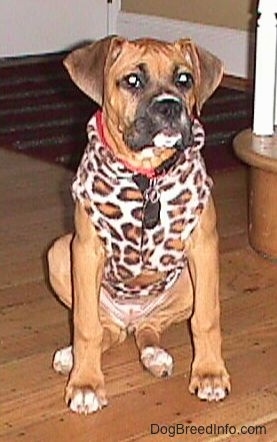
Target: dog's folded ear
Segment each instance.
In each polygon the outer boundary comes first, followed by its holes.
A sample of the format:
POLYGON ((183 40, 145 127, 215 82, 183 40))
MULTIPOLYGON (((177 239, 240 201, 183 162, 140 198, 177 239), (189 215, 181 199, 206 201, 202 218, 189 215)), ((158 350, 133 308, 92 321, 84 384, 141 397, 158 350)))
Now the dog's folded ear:
POLYGON ((185 58, 189 57, 194 71, 195 86, 196 104, 197 113, 199 114, 204 103, 212 94, 218 86, 222 79, 223 73, 223 63, 215 56, 206 50, 196 45, 189 39, 181 39, 174 44, 182 51, 185 58))
POLYGON ((109 36, 91 44, 75 50, 68 55, 65 59, 64 64, 72 80, 81 90, 101 106, 103 101, 103 83, 105 66, 108 64, 112 64, 120 54, 122 45, 125 40, 123 38, 115 36, 109 36))

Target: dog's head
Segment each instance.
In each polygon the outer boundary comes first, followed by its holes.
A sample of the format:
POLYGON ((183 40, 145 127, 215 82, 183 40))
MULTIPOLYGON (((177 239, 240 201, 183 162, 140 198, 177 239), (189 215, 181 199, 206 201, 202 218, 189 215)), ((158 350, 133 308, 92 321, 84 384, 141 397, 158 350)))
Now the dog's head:
POLYGON ((176 151, 184 149, 193 142, 191 128, 194 114, 199 114, 204 103, 220 83, 223 72, 222 64, 217 58, 188 39, 182 39, 172 44, 151 39, 142 39, 131 41, 113 35, 73 52, 64 61, 71 77, 78 87, 102 107, 105 124, 105 136, 116 154, 132 162, 137 166, 156 167, 176 151))

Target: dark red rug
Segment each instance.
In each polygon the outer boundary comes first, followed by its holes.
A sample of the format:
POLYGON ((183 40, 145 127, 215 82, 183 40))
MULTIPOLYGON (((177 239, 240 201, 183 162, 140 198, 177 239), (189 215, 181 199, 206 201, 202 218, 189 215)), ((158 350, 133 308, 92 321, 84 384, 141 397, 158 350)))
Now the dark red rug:
MULTIPOLYGON (((6 60, 0 61, 0 145, 45 160, 58 163, 66 166, 75 169, 86 144, 86 124, 90 117, 96 110, 96 105, 77 89, 71 81, 63 67, 62 63, 63 53, 46 58, 42 56, 34 59, 19 59, 17 63, 6 60)), ((226 170, 237 167, 240 163, 233 154, 232 141, 235 135, 241 130, 251 125, 252 102, 251 94, 220 87, 204 106, 201 118, 206 131, 206 145, 202 152, 209 171, 226 170)))

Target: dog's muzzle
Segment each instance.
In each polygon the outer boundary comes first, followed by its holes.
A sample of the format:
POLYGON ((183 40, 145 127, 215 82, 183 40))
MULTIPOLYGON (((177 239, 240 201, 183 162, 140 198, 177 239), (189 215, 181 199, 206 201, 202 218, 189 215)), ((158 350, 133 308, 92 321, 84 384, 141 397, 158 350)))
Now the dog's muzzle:
POLYGON ((167 122, 174 121, 180 118, 182 111, 182 104, 181 100, 177 97, 173 95, 167 94, 163 94, 154 98, 150 106, 149 111, 158 116, 165 119, 167 122))
POLYGON ((154 117, 158 120, 161 126, 163 126, 162 130, 156 134, 153 140, 155 147, 173 147, 177 146, 181 143, 182 139, 182 135, 180 131, 176 128, 176 122, 180 121, 183 108, 181 100, 173 95, 163 94, 154 99, 149 109, 149 113, 152 113, 154 117))
POLYGON ((180 150, 184 149, 192 142, 191 122, 183 102, 180 98, 172 94, 164 93, 156 96, 143 108, 139 110, 134 122, 127 135, 126 140, 131 149, 138 152, 147 146, 153 146, 157 148, 174 148, 180 150))

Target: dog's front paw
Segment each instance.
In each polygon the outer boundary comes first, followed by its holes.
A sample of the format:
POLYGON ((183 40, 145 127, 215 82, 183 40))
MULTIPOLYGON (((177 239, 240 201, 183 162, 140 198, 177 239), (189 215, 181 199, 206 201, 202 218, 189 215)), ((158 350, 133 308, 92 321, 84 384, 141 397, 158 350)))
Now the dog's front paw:
POLYGON ((225 369, 217 374, 201 374, 196 371, 192 373, 189 388, 190 394, 196 394, 200 400, 213 401, 220 401, 224 399, 230 393, 231 389, 230 378, 226 370, 225 369))
POLYGON ((163 348, 157 347, 148 346, 142 350, 141 355, 141 360, 145 368, 151 372, 154 376, 158 377, 162 377, 171 376, 173 369, 173 359, 171 355, 167 353, 163 348))
POLYGON ((54 355, 53 362, 53 367, 56 372, 64 375, 69 374, 73 366, 73 361, 72 346, 67 346, 69 347, 66 347, 56 351, 54 355))
POLYGON ((67 387, 65 399, 71 411, 80 414, 84 414, 86 415, 97 412, 99 410, 108 405, 105 391, 102 389, 96 392, 92 388, 88 387, 67 387))

